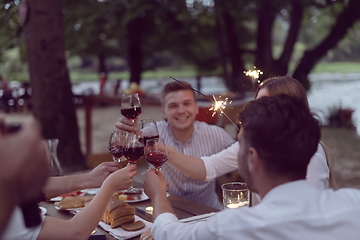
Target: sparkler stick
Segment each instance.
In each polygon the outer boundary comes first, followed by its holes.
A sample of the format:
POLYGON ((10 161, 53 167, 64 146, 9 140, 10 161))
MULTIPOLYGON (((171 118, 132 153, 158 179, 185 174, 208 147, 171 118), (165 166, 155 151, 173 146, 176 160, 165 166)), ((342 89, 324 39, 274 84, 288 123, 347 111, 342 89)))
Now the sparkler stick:
MULTIPOLYGON (((212 102, 213 102, 212 106, 208 109, 211 111, 213 111, 212 118, 216 113, 218 110, 220 113, 220 115, 224 115, 235 127, 238 131, 240 131, 236 124, 234 123, 224 111, 225 110, 228 99, 229 98, 225 98, 225 100, 217 100, 213 94, 213 99, 210 98, 204 94, 197 90, 191 87, 188 87, 191 89, 196 92, 200 94, 208 99, 212 102)), ((170 78, 183 85, 187 87, 189 86, 186 85, 182 82, 170 76, 170 78)), ((230 103, 231 105, 231 102, 230 103)))

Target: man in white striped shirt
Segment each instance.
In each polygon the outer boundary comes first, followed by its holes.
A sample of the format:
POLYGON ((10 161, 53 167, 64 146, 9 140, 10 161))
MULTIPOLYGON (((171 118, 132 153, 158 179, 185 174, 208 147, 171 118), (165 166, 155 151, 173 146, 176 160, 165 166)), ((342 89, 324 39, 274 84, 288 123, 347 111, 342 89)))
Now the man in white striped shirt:
MULTIPOLYGON (((235 142, 222 128, 195 120, 198 113, 198 107, 194 92, 189 84, 185 82, 180 83, 176 82, 171 82, 164 86, 161 97, 162 109, 164 120, 157 122, 160 137, 164 140, 166 144, 187 155, 196 157, 209 156, 218 152, 226 148, 235 142)), ((169 184, 167 191, 170 193, 190 199, 221 210, 222 206, 215 191, 215 181, 204 181, 195 179, 184 174, 174 167, 169 164, 164 164, 162 167, 163 174, 169 184)), ((131 131, 136 131, 133 123, 125 117, 120 117, 115 126, 119 129, 131 131)))

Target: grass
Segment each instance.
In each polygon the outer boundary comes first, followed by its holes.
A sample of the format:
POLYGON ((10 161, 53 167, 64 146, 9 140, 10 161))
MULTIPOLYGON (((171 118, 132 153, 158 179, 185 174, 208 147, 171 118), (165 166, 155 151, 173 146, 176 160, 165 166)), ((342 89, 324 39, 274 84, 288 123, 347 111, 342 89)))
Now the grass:
POLYGON ((360 73, 360 62, 320 62, 322 63, 318 63, 313 70, 312 73, 360 73))

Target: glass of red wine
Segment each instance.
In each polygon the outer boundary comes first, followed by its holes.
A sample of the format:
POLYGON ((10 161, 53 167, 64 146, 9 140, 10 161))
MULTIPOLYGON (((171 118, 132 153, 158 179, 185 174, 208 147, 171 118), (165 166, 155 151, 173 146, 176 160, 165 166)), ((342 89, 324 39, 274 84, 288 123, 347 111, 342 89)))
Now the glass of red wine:
MULTIPOLYGON (((123 154, 128 160, 130 164, 136 164, 136 161, 141 158, 144 154, 144 144, 142 140, 139 135, 132 132, 127 132, 124 143, 123 148, 123 154)), ((137 193, 142 192, 142 189, 137 189, 131 186, 129 189, 125 190, 126 193, 137 193)))
POLYGON ((121 159, 123 155, 123 147, 125 139, 127 133, 126 131, 118 130, 113 130, 110 135, 109 143, 108 148, 108 152, 113 155, 113 160, 117 162, 121 162, 121 159))
POLYGON ((152 119, 141 119, 139 123, 139 127, 141 139, 143 140, 144 145, 145 145, 147 140, 153 138, 159 138, 159 134, 157 126, 156 121, 152 119))
POLYGON ((146 158, 147 162, 151 164, 157 170, 161 170, 162 165, 168 160, 168 155, 167 151, 166 146, 163 139, 159 138, 151 138, 146 141, 146 158))
POLYGON ((141 105, 139 95, 136 93, 131 93, 129 94, 122 94, 121 107, 121 114, 127 118, 134 122, 136 117, 141 114, 141 105))

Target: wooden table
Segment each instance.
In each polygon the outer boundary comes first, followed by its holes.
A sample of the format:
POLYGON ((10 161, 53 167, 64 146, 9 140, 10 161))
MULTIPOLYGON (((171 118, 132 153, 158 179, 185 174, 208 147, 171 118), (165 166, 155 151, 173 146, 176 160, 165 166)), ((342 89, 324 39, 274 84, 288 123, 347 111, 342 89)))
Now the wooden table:
MULTIPOLYGON (((218 210, 201 204, 175 195, 170 195, 168 198, 172 206, 177 217, 180 219, 202 214, 220 211, 218 210)), ((39 204, 47 209, 46 215, 49 216, 58 218, 63 219, 71 219, 73 215, 67 211, 60 211, 55 208, 53 202, 43 202, 39 204)), ((136 215, 148 221, 152 222, 152 218, 149 214, 145 214, 140 210, 136 207, 144 207, 151 206, 151 200, 145 200, 145 201, 134 203, 129 204, 136 209, 136 215)), ((114 240, 116 239, 100 228, 98 228, 106 234, 106 240, 114 240)), ((139 239, 139 236, 131 239, 139 239)))

